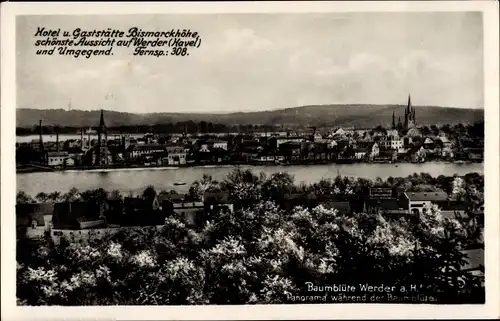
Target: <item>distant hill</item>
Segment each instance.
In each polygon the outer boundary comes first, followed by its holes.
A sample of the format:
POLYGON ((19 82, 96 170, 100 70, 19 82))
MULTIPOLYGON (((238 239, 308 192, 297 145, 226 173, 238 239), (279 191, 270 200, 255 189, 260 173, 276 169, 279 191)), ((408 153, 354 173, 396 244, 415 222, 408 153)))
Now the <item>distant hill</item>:
MULTIPOLYGON (((393 110, 396 115, 396 122, 399 116, 403 120, 405 106, 399 105, 318 105, 314 106, 305 106, 269 111, 231 113, 227 114, 175 113, 156 113, 140 114, 111 111, 105 111, 105 122, 108 127, 122 126, 149 125, 172 123, 184 121, 191 121, 198 122, 202 121, 228 125, 240 125, 255 124, 276 125, 329 127, 334 126, 349 126, 370 128, 380 125, 391 125, 393 110)), ((42 118, 44 126, 97 127, 100 119, 100 110, 88 111, 74 110, 68 111, 61 109, 46 110, 28 109, 17 109, 17 128, 31 128, 37 125, 42 118)), ((461 123, 465 124, 484 120, 484 110, 427 106, 415 106, 417 123, 426 125, 435 124, 454 124, 461 123)))

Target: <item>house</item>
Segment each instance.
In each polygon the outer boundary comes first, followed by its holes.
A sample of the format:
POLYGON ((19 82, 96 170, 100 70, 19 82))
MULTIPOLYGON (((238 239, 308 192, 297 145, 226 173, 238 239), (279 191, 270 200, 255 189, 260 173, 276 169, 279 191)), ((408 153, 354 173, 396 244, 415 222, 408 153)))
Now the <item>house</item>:
POLYGON ((437 201, 433 203, 438 206, 440 209, 441 215, 445 218, 449 218, 464 217, 467 215, 466 213, 469 208, 470 203, 469 205, 467 202, 446 200, 447 201, 437 201))
POLYGON ((153 199, 148 199, 135 197, 128 197, 124 198, 124 213, 120 221, 120 226, 146 226, 159 225, 164 224, 165 218, 166 217, 165 213, 160 210, 160 204, 158 196, 153 199))
POLYGON ((275 162, 276 160, 276 152, 268 149, 269 150, 263 150, 257 155, 256 160, 263 163, 268 162, 275 162))
POLYGON ((327 201, 329 200, 325 201, 318 202, 318 206, 322 206, 327 209, 334 209, 338 211, 339 213, 344 214, 348 214, 352 212, 350 204, 350 202, 345 200, 335 200, 327 201))
POLYGON ((67 163, 70 158, 69 153, 66 151, 57 151, 53 152, 47 152, 46 155, 46 164, 49 166, 63 166, 67 163))
POLYGON ((454 155, 451 142, 446 137, 442 136, 438 138, 434 140, 434 141, 439 148, 438 153, 443 157, 454 157, 454 155))
POLYGON ((426 155, 426 151, 423 146, 412 146, 414 147, 410 147, 407 152, 407 157, 413 162, 417 162, 425 160, 426 155))
POLYGON ((294 161, 300 159, 301 149, 301 145, 300 143, 292 142, 288 142, 280 145, 279 150, 286 160, 290 160, 294 161))
POLYGON ((210 159, 212 163, 221 163, 227 161, 229 158, 229 153, 226 149, 218 148, 212 148, 208 154, 208 158, 210 159))
POLYGON ((259 153, 264 149, 262 145, 258 142, 254 140, 245 140, 238 144, 236 148, 236 153, 247 159, 253 159, 258 156, 259 153))
POLYGON ((427 149, 434 149, 434 140, 432 138, 429 137, 425 138, 425 139, 423 143, 424 148, 427 149))
POLYGON ((300 143, 304 140, 302 137, 292 136, 284 136, 286 137, 280 136, 282 137, 276 137, 276 148, 277 148, 281 147, 279 146, 285 143, 300 143))
POLYGON ((164 145, 156 144, 137 144, 133 145, 130 145, 126 150, 127 157, 130 159, 136 159, 144 155, 150 155, 156 153, 161 153, 165 151, 165 149, 164 145))
POLYGON ((216 140, 218 141, 212 141, 210 142, 213 149, 214 148, 226 150, 228 149, 228 142, 226 141, 216 140))
POLYGON ((313 141, 315 142, 319 142, 323 141, 323 136, 319 133, 315 133, 313 136, 313 141))
POLYGON ((371 214, 407 214, 408 212, 406 207, 406 203, 398 198, 391 197, 389 198, 370 198, 365 200, 364 207, 364 212, 371 214))
POLYGON ((379 145, 375 142, 371 142, 363 143, 358 142, 357 147, 356 149, 355 147, 354 154, 356 159, 360 159, 364 157, 373 158, 378 156, 380 151, 379 149, 379 145))
POLYGON ((54 207, 54 203, 32 203, 28 204, 16 204, 16 228, 19 238, 24 237, 31 239, 39 238, 44 236, 46 232, 50 232, 54 207))
POLYGON ((441 136, 437 138, 442 142, 443 146, 443 148, 451 148, 452 146, 452 144, 450 140, 445 136, 441 136))
POLYGON ((386 150, 390 149, 392 150, 396 150, 400 149, 403 145, 403 140, 397 135, 390 135, 383 137, 379 142, 380 148, 386 150))
POLYGON ((427 207, 440 202, 444 202, 448 200, 448 195, 444 192, 406 192, 401 196, 401 200, 407 203, 407 209, 409 213, 414 214, 421 214, 425 213, 427 207))
POLYGON ((164 214, 176 216, 181 219, 186 225, 190 226, 194 226, 198 224, 205 209, 205 205, 203 201, 199 200, 193 201, 188 201, 184 199, 172 198, 164 201, 162 206, 164 214))
POLYGON ((54 209, 52 223, 54 229, 79 229, 95 225, 101 225, 103 222, 105 208, 102 205, 95 202, 85 201, 79 201, 75 202, 66 202, 54 204, 54 209))
POLYGON ((229 194, 224 191, 219 193, 207 192, 204 193, 203 200, 205 205, 205 209, 209 211, 218 210, 227 210, 232 213, 234 210, 234 204, 230 201, 229 194))
POLYGON ((310 208, 316 207, 317 203, 317 198, 315 194, 314 193, 310 193, 305 195, 302 193, 290 193, 288 194, 284 194, 281 202, 281 206, 285 209, 287 210, 291 210, 296 207, 299 206, 310 208))
POLYGON ((186 160, 187 154, 184 146, 182 145, 173 145, 169 146, 166 146, 165 148, 167 155, 167 164, 170 165, 181 165, 186 164, 186 160))
POLYGON ((354 149, 354 158, 359 160, 365 158, 367 153, 367 149, 362 147, 357 147, 359 148, 354 149))

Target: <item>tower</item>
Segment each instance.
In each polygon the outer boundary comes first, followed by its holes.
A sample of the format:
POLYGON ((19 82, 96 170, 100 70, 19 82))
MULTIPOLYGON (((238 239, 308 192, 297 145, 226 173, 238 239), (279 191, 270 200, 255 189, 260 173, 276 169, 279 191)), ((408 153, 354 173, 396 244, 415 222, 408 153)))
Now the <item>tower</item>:
POLYGON ((103 110, 101 110, 100 121, 99 127, 98 130, 98 142, 96 148, 96 164, 101 165, 103 160, 105 163, 107 159, 102 159, 102 156, 106 157, 106 153, 105 151, 107 144, 107 130, 104 121, 104 117, 103 110), (105 136, 104 142, 103 143, 102 136, 103 132, 105 136), (103 146, 104 148, 104 155, 102 155, 103 153, 103 146))
POLYGON ((395 113, 393 110, 392 121, 392 129, 395 129, 396 127, 395 117, 395 113))
POLYGON ((39 123, 39 149, 42 154, 43 154, 44 150, 43 139, 43 135, 42 120, 40 120, 39 123))
POLYGON ((406 130, 411 129, 409 128, 415 127, 415 110, 411 103, 411 98, 409 94, 408 99, 408 101, 407 106, 405 110, 405 116, 404 125, 406 130))

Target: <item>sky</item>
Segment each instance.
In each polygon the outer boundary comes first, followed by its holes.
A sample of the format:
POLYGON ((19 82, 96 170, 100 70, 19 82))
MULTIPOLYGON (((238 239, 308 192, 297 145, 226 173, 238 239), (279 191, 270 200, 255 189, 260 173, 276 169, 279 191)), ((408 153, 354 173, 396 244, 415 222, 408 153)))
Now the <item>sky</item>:
POLYGON ((19 16, 16 25, 16 62, 17 108, 94 110, 102 109, 136 113, 163 112, 242 112, 280 109, 305 105, 332 104, 405 104, 409 93, 414 105, 424 105, 469 108, 483 108, 483 37, 481 13, 469 12, 401 13, 372 13, 280 14, 130 15, 84 16, 19 16), (132 56, 132 49, 113 48, 114 55, 87 59, 68 56, 41 56, 35 54, 34 37, 37 27, 90 30, 108 28, 117 28, 125 31, 134 26, 147 31, 167 31, 171 29, 190 29, 199 33, 202 40, 201 46, 183 57, 166 57, 132 56))

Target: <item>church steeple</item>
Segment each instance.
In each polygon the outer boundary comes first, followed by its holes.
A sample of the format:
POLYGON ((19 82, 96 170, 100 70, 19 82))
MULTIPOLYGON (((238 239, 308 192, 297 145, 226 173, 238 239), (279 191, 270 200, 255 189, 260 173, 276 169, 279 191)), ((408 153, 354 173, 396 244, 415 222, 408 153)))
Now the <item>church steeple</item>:
POLYGON ((100 121, 99 129, 101 130, 105 127, 104 118, 103 110, 101 110, 100 121))
POLYGON ((407 130, 410 128, 415 126, 415 116, 416 114, 411 102, 411 97, 409 93, 408 97, 408 101, 407 105, 405 109, 405 121, 404 119, 405 125, 404 123, 406 131, 407 130))
POLYGON ((392 121, 392 129, 395 129, 396 128, 395 117, 395 113, 393 110, 392 121))

